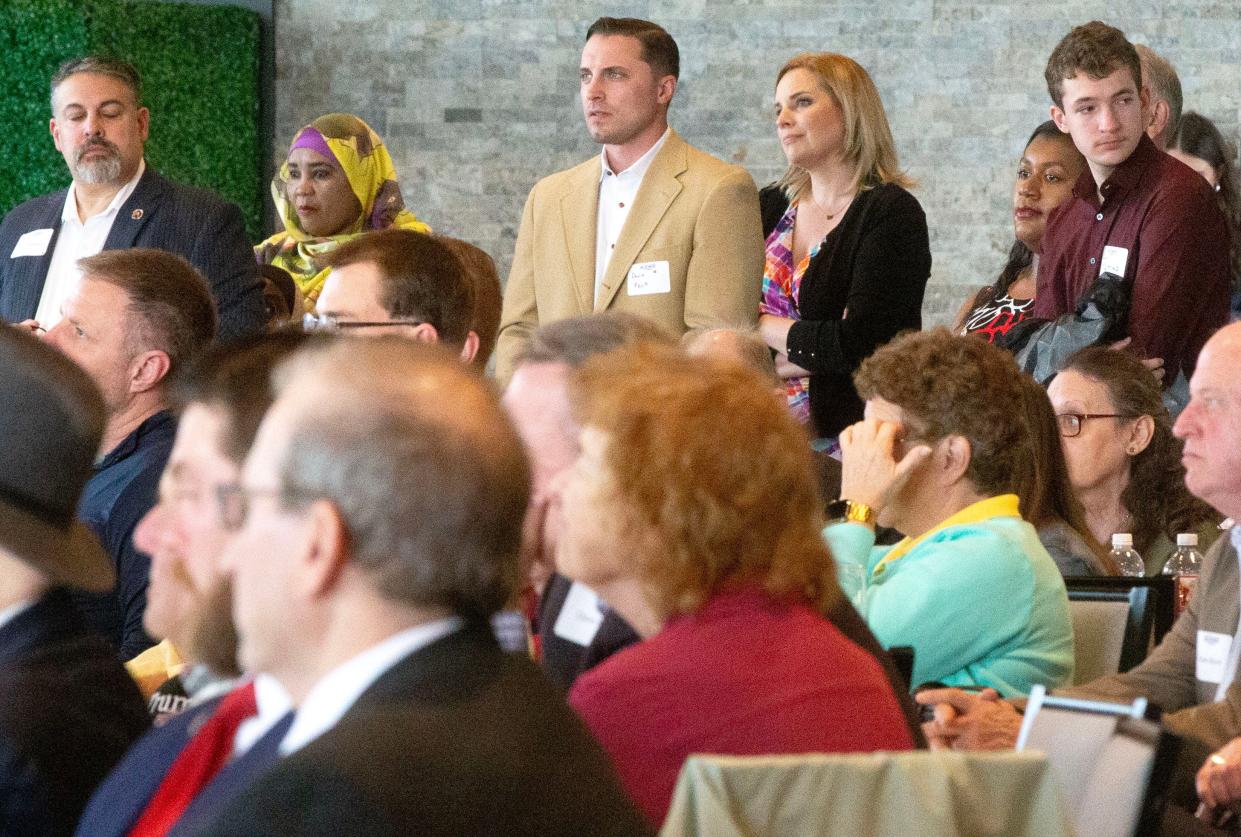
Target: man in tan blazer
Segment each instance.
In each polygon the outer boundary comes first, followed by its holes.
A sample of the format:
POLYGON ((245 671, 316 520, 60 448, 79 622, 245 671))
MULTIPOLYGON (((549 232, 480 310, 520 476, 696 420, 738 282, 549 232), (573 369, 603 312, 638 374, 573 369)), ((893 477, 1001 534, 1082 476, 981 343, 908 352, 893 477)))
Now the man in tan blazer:
POLYGON ((526 203, 505 296, 497 348, 497 378, 506 383, 517 356, 539 324, 598 311, 623 310, 651 318, 677 336, 693 329, 753 326, 756 321, 763 266, 763 242, 756 187, 747 172, 693 148, 668 127, 667 112, 677 84, 680 57, 674 39, 657 24, 633 19, 600 18, 589 29, 580 67, 582 105, 588 131, 603 147, 601 156, 545 178, 534 186, 526 203))

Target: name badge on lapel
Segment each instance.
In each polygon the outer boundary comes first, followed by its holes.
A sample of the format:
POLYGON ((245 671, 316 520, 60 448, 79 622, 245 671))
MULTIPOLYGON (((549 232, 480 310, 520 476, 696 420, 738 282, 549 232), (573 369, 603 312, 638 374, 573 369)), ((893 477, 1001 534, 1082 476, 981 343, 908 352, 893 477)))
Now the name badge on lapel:
POLYGON ((574 582, 571 587, 553 628, 555 635, 581 646, 588 646, 597 632, 604 618, 600 599, 594 591, 582 584, 574 582))
POLYGON ((9 258, 16 258, 30 256, 40 256, 44 255, 54 232, 53 228, 47 228, 30 231, 22 235, 17 242, 9 258))
POLYGON ((1221 683, 1226 675, 1233 637, 1226 634, 1202 630, 1197 632, 1195 677, 1199 680, 1208 683, 1221 683))
POLYGON ((635 296, 667 293, 671 291, 669 262, 665 260, 633 264, 627 276, 626 281, 629 296, 635 296))

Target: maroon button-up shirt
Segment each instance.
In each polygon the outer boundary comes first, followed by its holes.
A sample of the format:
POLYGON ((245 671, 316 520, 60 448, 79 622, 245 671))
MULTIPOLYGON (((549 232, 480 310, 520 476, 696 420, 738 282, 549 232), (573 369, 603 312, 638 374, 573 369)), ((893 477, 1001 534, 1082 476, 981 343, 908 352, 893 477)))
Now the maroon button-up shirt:
POLYGON ((1128 331, 1138 356, 1164 358, 1166 371, 1165 384, 1171 384, 1179 372, 1191 375, 1198 353, 1212 332, 1228 322, 1230 303, 1229 276, 1229 234, 1224 217, 1203 177, 1162 152, 1144 135, 1132 154, 1114 170, 1101 187, 1102 203, 1089 168, 1082 173, 1070 197, 1049 216, 1040 254, 1034 317, 1053 318, 1072 311, 1079 297, 1099 275, 1104 264, 1104 247, 1125 249, 1124 276, 1134 287, 1128 331))

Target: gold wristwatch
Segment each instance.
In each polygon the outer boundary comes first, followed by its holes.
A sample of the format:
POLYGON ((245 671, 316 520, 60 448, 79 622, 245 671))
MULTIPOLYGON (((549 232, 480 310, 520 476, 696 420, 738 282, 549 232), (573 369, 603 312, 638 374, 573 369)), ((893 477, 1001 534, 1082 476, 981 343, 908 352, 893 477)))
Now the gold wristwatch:
POLYGON ((874 525, 876 518, 876 513, 871 507, 865 504, 845 499, 838 499, 829 504, 826 509, 828 521, 832 523, 841 522, 854 522, 869 526, 874 525))

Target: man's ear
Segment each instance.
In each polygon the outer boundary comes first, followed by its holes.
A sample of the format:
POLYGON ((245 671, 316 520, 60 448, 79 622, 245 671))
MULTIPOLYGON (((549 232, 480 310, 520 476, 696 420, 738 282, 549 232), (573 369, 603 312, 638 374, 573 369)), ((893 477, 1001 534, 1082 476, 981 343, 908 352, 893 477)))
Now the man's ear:
POLYGON ((298 566, 298 584, 302 593, 311 598, 318 598, 335 588, 349 559, 349 538, 347 526, 336 505, 327 499, 322 499, 313 503, 307 510, 307 529, 303 553, 298 566))
POLYGON ((168 376, 171 368, 171 360, 167 353, 161 350, 148 350, 139 354, 131 361, 130 386, 130 393, 142 393, 153 389, 161 385, 168 376))
POLYGON ((1058 106, 1054 104, 1050 107, 1050 114, 1051 118, 1058 128, 1062 133, 1069 134, 1069 127, 1067 121, 1065 112, 1058 106))
POLYGON ((669 105, 675 93, 678 82, 676 77, 671 75, 666 75, 659 80, 657 84, 657 103, 665 105, 669 105))

